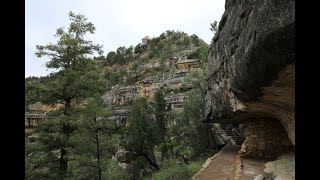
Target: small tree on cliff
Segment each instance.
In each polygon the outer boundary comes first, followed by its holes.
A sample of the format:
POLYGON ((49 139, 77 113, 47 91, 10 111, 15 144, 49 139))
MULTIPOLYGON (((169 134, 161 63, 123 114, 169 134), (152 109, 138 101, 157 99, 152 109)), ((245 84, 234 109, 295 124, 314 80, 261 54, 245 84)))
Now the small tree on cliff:
POLYGON ((103 52, 100 45, 93 44, 92 41, 87 40, 83 37, 88 33, 94 34, 95 28, 91 22, 88 22, 84 15, 77 15, 70 11, 69 16, 71 22, 66 32, 63 28, 58 28, 55 35, 58 39, 56 43, 50 43, 47 45, 36 45, 37 50, 36 55, 39 57, 46 56, 50 58, 50 61, 46 63, 46 67, 48 68, 57 70, 57 72, 49 75, 45 83, 41 84, 39 88, 43 91, 46 97, 42 100, 48 103, 62 103, 64 106, 54 117, 49 123, 45 124, 39 129, 41 136, 39 140, 43 145, 46 152, 59 152, 59 156, 51 156, 60 158, 56 161, 52 160, 52 163, 58 162, 58 164, 51 167, 58 167, 58 179, 63 179, 67 172, 70 154, 68 154, 73 147, 69 140, 70 137, 76 128, 75 119, 76 113, 72 105, 75 100, 82 100, 93 95, 93 93, 100 92, 103 90, 102 82, 98 73, 96 64, 93 59, 88 56, 92 55, 96 52, 101 56, 103 52))
POLYGON ((215 35, 215 33, 218 29, 217 26, 217 21, 215 21, 209 25, 211 26, 210 29, 215 35))

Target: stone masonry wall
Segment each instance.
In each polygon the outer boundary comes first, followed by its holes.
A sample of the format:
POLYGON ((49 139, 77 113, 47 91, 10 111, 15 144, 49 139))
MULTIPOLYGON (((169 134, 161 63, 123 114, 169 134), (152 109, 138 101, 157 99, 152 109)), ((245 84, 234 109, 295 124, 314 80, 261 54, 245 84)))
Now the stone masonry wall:
POLYGON ((276 157, 286 152, 292 151, 293 147, 291 142, 288 137, 287 133, 283 127, 278 120, 268 119, 266 120, 258 120, 250 121, 246 123, 245 140, 241 147, 240 154, 243 156, 262 157, 271 158, 276 157))

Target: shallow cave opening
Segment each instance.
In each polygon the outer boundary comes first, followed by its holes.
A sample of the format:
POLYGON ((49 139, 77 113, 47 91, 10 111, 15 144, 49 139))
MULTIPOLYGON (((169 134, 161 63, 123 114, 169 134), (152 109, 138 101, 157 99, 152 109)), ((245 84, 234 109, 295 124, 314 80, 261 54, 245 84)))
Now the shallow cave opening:
POLYGON ((245 133, 245 140, 242 145, 240 153, 243 157, 268 158, 272 159, 277 157, 283 154, 294 151, 294 145, 292 144, 284 127, 279 120, 272 118, 265 118, 259 119, 249 121, 245 123, 246 128, 245 133))

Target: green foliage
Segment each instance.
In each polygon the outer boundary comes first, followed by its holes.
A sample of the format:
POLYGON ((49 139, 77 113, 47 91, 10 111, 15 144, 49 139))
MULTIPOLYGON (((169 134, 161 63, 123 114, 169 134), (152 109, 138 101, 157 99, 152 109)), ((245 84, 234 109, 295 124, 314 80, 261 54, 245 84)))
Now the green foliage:
POLYGON ((131 44, 131 46, 129 46, 129 49, 128 47, 125 53, 128 57, 129 56, 133 53, 134 48, 131 44))
MULTIPOLYGON (((58 177, 59 173, 59 158, 60 152, 61 154, 60 148, 62 145, 69 148, 73 146, 72 145, 65 136, 61 135, 61 124, 55 123, 55 118, 54 120, 41 123, 37 128, 32 136, 37 137, 35 142, 29 142, 25 144, 26 150, 26 159, 31 166, 28 166, 32 169, 26 170, 26 177, 40 177, 44 178, 50 175, 50 177, 58 177)), ((64 123, 68 122, 68 118, 71 119, 69 116, 61 115, 61 122, 63 121, 64 123)), ((74 128, 73 124, 69 124, 69 128, 70 136, 73 128, 74 128)))
POLYGON ((102 179, 111 180, 125 180, 129 179, 130 174, 127 173, 129 172, 124 171, 120 166, 119 168, 118 162, 115 161, 111 159, 108 159, 105 163, 106 170, 103 171, 102 175, 102 179))
POLYGON ((191 162, 187 167, 188 167, 188 172, 189 170, 190 174, 194 175, 195 174, 200 170, 202 166, 206 161, 206 159, 199 159, 201 160, 191 162))
MULTIPOLYGON (((194 92, 201 97, 202 101, 202 103, 200 104, 204 105, 204 99, 205 97, 204 92, 205 88, 204 86, 205 76, 203 72, 203 70, 199 71, 192 71, 188 72, 187 76, 184 78, 183 83, 184 85, 188 84, 192 84, 193 85, 193 89, 197 92, 194 92)), ((200 108, 203 109, 204 111, 204 108, 200 108)))
POLYGON ((110 87, 114 86, 118 84, 119 85, 125 85, 130 84, 136 81, 136 79, 130 76, 127 71, 125 67, 123 68, 108 70, 105 71, 104 76, 108 83, 110 87))
POLYGON ((202 166, 206 161, 209 157, 211 157, 219 151, 215 149, 209 149, 203 153, 199 154, 199 156, 195 159, 197 160, 192 161, 187 165, 188 167, 189 172, 194 175, 195 174, 200 170, 202 166))
POLYGON ((196 46, 198 46, 200 42, 200 40, 198 36, 194 34, 193 34, 189 37, 191 38, 191 42, 196 46))
POLYGON ((197 36, 195 36, 189 37, 186 33, 178 31, 177 32, 168 30, 164 33, 162 33, 159 37, 153 38, 153 39, 149 41, 149 44, 147 49, 149 53, 149 58, 158 58, 165 59, 171 57, 175 52, 180 51, 187 48, 191 45, 193 45, 198 46, 201 41, 200 40, 197 36))
POLYGON ((164 95, 162 91, 160 90, 159 90, 155 92, 154 97, 154 104, 153 102, 154 112, 155 116, 158 130, 158 133, 161 137, 162 140, 164 138, 165 130, 166 120, 165 122, 166 104, 166 100, 164 99, 164 95))
POLYGON ((134 47, 132 46, 131 46, 128 48, 127 48, 124 46, 117 48, 116 52, 112 51, 110 51, 107 55, 106 60, 108 65, 119 64, 119 65, 123 65, 129 62, 130 59, 132 59, 132 55, 134 47))
POLYGON ((215 147, 213 139, 213 133, 209 124, 204 124, 201 120, 204 115, 204 101, 203 82, 204 78, 201 73, 191 73, 186 79, 187 82, 193 82, 194 84, 193 90, 189 91, 188 97, 189 97, 188 101, 184 105, 182 111, 172 116, 171 123, 169 133, 172 138, 171 147, 171 152, 174 157, 182 159, 186 163, 190 160, 204 153, 210 149, 214 149, 215 147))
POLYGON ((110 71, 106 71, 105 73, 105 77, 108 81, 111 87, 112 86, 113 86, 120 82, 121 82, 121 77, 120 73, 117 72, 119 71, 113 71, 115 72, 110 71))
POLYGON ((156 57, 157 56, 158 56, 156 52, 149 52, 148 57, 150 59, 152 59, 156 57))
POLYGON ((35 103, 44 98, 40 97, 42 96, 42 94, 39 89, 38 87, 40 83, 40 78, 36 77, 29 77, 25 79, 25 108, 27 111, 27 107, 31 104, 35 103))
POLYGON ((128 120, 129 126, 128 126, 124 136, 125 142, 124 146, 126 150, 130 151, 132 162, 137 165, 134 165, 135 170, 133 171, 135 176, 139 175, 148 168, 148 165, 152 165, 150 166, 158 171, 159 167, 155 159, 154 152, 154 148, 158 142, 157 129, 155 120, 152 115, 153 113, 150 105, 148 104, 147 99, 142 97, 134 101, 130 108, 128 116, 128 120))
POLYGON ((208 153, 204 153, 198 156, 196 160, 190 161, 188 165, 176 159, 170 158, 166 159, 163 163, 162 169, 152 175, 152 179, 156 180, 159 179, 159 180, 166 179, 189 179, 200 170, 203 164, 205 163, 208 158, 213 156, 217 151, 213 150, 207 150, 208 153))
POLYGON ((183 46, 189 46, 191 42, 191 40, 189 36, 185 36, 183 39, 183 46))
POLYGON ((143 46, 142 48, 141 43, 139 43, 135 46, 134 51, 134 53, 139 54, 143 53, 144 51, 143 46))
MULTIPOLYGON (((142 62, 149 59, 154 59, 158 58, 163 59, 167 59, 171 57, 175 52, 187 49, 192 45, 196 47, 200 46, 201 44, 205 44, 205 42, 195 35, 187 36, 189 35, 185 33, 180 31, 172 31, 168 30, 164 33, 163 33, 158 37, 152 38, 154 39, 149 40, 148 45, 143 47, 139 42, 135 47, 131 46, 127 48, 123 46, 118 48, 116 52, 112 51, 108 53, 107 57, 107 61, 109 65, 117 64, 122 65, 127 63, 132 60, 138 60, 133 58, 136 57, 133 53, 141 56, 138 56, 139 61, 142 62), (147 55, 143 57, 142 55, 147 55)), ((199 59, 206 59, 201 54, 199 59)), ((202 52, 199 53, 202 54, 202 52)))
POLYGON ((190 179, 192 175, 189 171, 187 166, 182 164, 177 164, 170 166, 154 174, 152 177, 153 180, 178 180, 176 179, 182 180, 186 180, 190 179))
POLYGON ((132 75, 128 74, 126 77, 126 85, 135 84, 133 83, 137 82, 137 77, 133 77, 132 75))
POLYGON ((87 22, 87 18, 82 15, 77 15, 70 11, 69 15, 71 22, 67 32, 62 28, 58 28, 55 37, 59 38, 57 44, 41 45, 36 46, 37 50, 36 54, 38 57, 47 56, 52 60, 45 65, 49 68, 52 68, 64 70, 72 68, 72 69, 76 69, 80 67, 85 67, 88 61, 87 55, 92 54, 95 52, 102 54, 101 46, 99 45, 92 44, 92 41, 84 40, 84 35, 88 32, 92 34, 94 33, 95 29, 94 25, 90 22, 87 22), (72 66, 78 66, 73 68, 72 66))
POLYGON ((127 48, 123 46, 121 47, 119 47, 116 51, 116 60, 117 64, 123 65, 124 64, 127 62, 126 56, 127 48))
POLYGON ((78 128, 75 136, 72 137, 71 141, 73 141, 75 145, 74 152, 74 156, 76 160, 75 164, 74 175, 80 179, 86 179, 96 177, 93 179, 101 179, 101 174, 104 169, 103 164, 106 159, 111 157, 111 154, 108 153, 107 148, 109 144, 108 140, 111 139, 112 134, 115 130, 116 126, 114 122, 107 119, 108 115, 108 112, 101 99, 98 95, 89 101, 87 106, 81 112, 78 124, 78 128))
POLYGON ((142 154, 146 153, 150 150, 153 149, 156 144, 157 140, 157 135, 156 133, 157 129, 156 127, 154 118, 152 116, 152 110, 150 106, 148 105, 147 100, 146 98, 140 98, 133 102, 133 103, 129 111, 128 118, 129 127, 128 127, 125 138, 126 140, 126 149, 132 152, 139 153, 137 154, 142 154))
POLYGON ((139 63, 138 62, 134 62, 132 66, 132 70, 134 71, 138 69, 139 65, 139 63))
POLYGON ((117 59, 117 55, 114 51, 110 51, 107 55, 106 59, 107 63, 107 64, 112 65, 116 63, 117 59))
POLYGON ((122 133, 120 132, 115 131, 111 136, 111 137, 109 136, 106 141, 108 144, 106 148, 107 149, 107 153, 110 154, 115 154, 118 150, 122 148, 121 143, 121 138, 122 133))
POLYGON ((190 59, 199 59, 201 63, 206 63, 208 58, 208 46, 205 44, 201 44, 199 48, 193 53, 188 55, 187 58, 190 59))
POLYGON ((53 168, 52 166, 53 160, 55 158, 52 158, 53 154, 51 153, 45 154, 47 153, 42 152, 43 147, 41 143, 35 142, 33 143, 28 140, 28 138, 26 138, 25 143, 25 179, 29 180, 36 179, 45 179, 57 177, 56 175, 58 174, 57 171, 58 171, 57 167, 53 168), (49 174, 49 172, 53 172, 56 171, 55 173, 51 174, 49 174), (51 166, 52 168, 48 169, 48 166, 51 166))
POLYGON ((93 44, 92 42, 84 39, 85 34, 88 32, 93 34, 95 29, 95 28, 91 22, 87 22, 87 18, 82 15, 75 15, 72 11, 69 14, 71 22, 68 30, 66 33, 62 27, 58 29, 55 37, 59 38, 56 44, 42 45, 37 45, 37 50, 36 54, 38 57, 47 56, 51 59, 46 65, 49 68, 58 69, 58 73, 52 73, 47 79, 45 84, 40 88, 48 92, 54 102, 58 99, 63 100, 70 100, 78 98, 84 98, 92 96, 92 92, 102 91, 105 89, 99 88, 98 84, 102 85, 103 84, 100 80, 96 64, 92 59, 87 56, 95 52, 102 53, 101 46, 93 44))
POLYGON ((198 59, 201 61, 199 62, 206 63, 208 59, 208 46, 206 45, 201 45, 199 49, 197 50, 198 54, 198 59))
POLYGON ((165 143, 164 143, 166 131, 166 123, 167 125, 165 114, 166 116, 166 106, 167 106, 165 98, 164 100, 164 95, 162 91, 160 90, 159 90, 155 92, 154 97, 154 101, 153 105, 155 118, 156 120, 157 128, 158 140, 158 144, 160 147, 161 156, 161 160, 163 160, 164 156, 167 156, 167 148, 165 143))

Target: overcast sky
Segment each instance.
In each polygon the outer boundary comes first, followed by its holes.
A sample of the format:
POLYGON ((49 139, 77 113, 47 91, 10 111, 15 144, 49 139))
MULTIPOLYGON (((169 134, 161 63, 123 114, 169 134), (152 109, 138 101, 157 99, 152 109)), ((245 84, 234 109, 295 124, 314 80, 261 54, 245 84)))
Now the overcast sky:
POLYGON ((111 0, 32 0, 26 1, 25 18, 25 77, 32 76, 45 76, 51 72, 45 66, 45 62, 49 60, 46 57, 40 58, 35 57, 36 45, 43 45, 58 40, 52 36, 56 33, 56 29, 60 27, 68 27, 69 22, 68 13, 71 11, 85 15, 88 19, 88 21, 93 23, 96 28, 95 34, 89 37, 93 42, 103 45, 104 56, 110 51, 114 51, 121 46, 126 46, 135 45, 141 42, 141 38, 147 35, 158 36, 167 30, 183 31, 190 35, 195 34, 210 44, 213 34, 209 29, 211 24, 215 19, 219 22, 224 11, 224 6, 225 0, 111 0))

